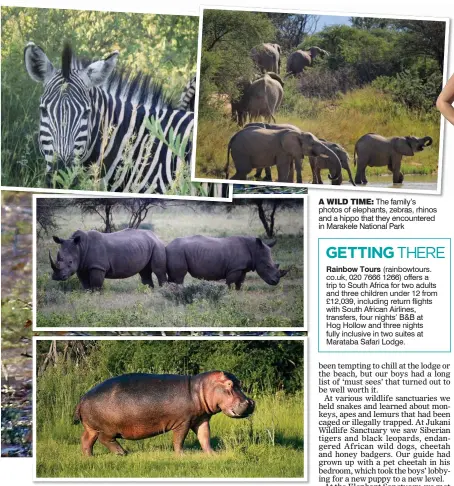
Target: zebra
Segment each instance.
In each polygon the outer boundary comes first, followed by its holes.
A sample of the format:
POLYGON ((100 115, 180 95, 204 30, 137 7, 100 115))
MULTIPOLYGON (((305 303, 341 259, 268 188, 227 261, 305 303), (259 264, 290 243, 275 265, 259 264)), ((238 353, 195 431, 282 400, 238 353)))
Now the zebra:
MULTIPOLYGON (((41 47, 30 41, 24 49, 25 66, 30 77, 45 86, 40 101, 39 147, 47 163, 48 178, 55 171, 73 166, 77 162, 97 170, 103 187, 110 191, 149 193, 165 193, 172 182, 175 173, 182 163, 189 164, 192 150, 191 138, 194 122, 194 115, 192 111, 176 108, 161 86, 143 73, 133 76, 125 70, 115 70, 120 52, 114 51, 102 60, 89 61, 75 57, 70 44, 66 43, 63 48, 61 69, 55 68, 41 47), (171 133, 180 140, 187 140, 185 153, 177 155, 171 150, 166 142, 171 133), (161 137, 148 123, 151 116, 162 129, 161 137)), ((212 195, 225 194, 226 190, 211 186, 212 195)))
POLYGON ((184 89, 181 95, 178 103, 176 108, 183 110, 189 110, 194 112, 195 105, 196 83, 196 76, 194 75, 187 84, 184 89))

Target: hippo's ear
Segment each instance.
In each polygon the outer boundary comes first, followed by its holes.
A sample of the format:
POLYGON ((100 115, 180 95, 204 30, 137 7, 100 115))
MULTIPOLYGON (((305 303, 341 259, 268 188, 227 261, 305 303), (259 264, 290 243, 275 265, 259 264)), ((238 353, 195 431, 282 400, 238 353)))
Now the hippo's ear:
POLYGON ((76 236, 75 236, 73 240, 75 244, 79 245, 77 244, 79 244, 81 239, 80 235, 76 236))
POLYGON ((57 236, 53 236, 53 240, 58 244, 62 244, 64 240, 62 239, 57 236))

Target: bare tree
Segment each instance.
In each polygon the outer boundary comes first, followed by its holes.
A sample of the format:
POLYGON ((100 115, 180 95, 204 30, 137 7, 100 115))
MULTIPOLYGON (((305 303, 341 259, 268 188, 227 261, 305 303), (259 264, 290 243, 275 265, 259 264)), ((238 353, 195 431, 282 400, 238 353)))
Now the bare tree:
POLYGON ((319 19, 319 16, 315 15, 280 14, 272 13, 268 13, 268 15, 277 30, 277 36, 276 40, 284 50, 290 50, 296 48, 303 42, 304 38, 315 33, 316 32, 319 19))
POLYGON ((124 209, 128 212, 130 216, 128 224, 128 228, 139 228, 140 225, 147 217, 151 208, 155 207, 164 208, 167 206, 166 201, 162 199, 136 198, 122 200, 121 204, 124 209))
POLYGON ((73 199, 38 198, 36 204, 37 232, 37 237, 41 239, 44 235, 48 236, 59 228, 59 225, 57 221, 57 215, 59 211, 74 204, 73 199))
POLYGON ((104 233, 110 233, 116 230, 113 221, 113 217, 114 211, 120 208, 122 204, 122 198, 117 198, 113 197, 111 198, 99 198, 75 199, 74 202, 80 209, 82 214, 97 214, 102 220, 104 224, 104 233))

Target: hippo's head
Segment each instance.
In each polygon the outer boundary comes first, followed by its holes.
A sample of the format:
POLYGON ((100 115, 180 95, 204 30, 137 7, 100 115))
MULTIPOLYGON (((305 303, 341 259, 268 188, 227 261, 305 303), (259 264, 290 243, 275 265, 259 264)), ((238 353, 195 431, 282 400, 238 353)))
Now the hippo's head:
POLYGON ((53 235, 54 241, 61 246, 57 254, 57 259, 55 263, 49 250, 49 259, 53 271, 52 278, 53 280, 64 281, 71 277, 78 270, 80 258, 80 251, 81 235, 75 234, 72 237, 66 240, 53 235))
POLYGON ((256 238, 255 265, 255 269, 260 277, 269 285, 277 285, 279 282, 281 277, 285 276, 288 272, 288 270, 282 270, 279 268, 279 264, 275 264, 272 259, 270 248, 276 244, 276 239, 269 243, 264 243, 260 238, 256 238))
POLYGON ((219 371, 214 371, 209 374, 211 386, 205 387, 205 391, 209 390, 209 396, 206 397, 211 409, 217 411, 221 411, 226 415, 232 418, 243 418, 247 417, 253 413, 255 408, 255 402, 246 396, 242 390, 240 381, 234 375, 230 373, 219 371))

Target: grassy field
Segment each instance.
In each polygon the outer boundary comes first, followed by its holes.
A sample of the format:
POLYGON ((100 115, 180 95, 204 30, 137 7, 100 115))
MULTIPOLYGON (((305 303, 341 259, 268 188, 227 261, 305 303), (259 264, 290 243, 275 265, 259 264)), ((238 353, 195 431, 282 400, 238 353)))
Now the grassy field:
MULTIPOLYGON (((438 164, 440 125, 439 117, 436 121, 428 117, 423 117, 394 102, 391 97, 371 87, 355 90, 339 96, 336 100, 323 100, 315 98, 306 98, 297 92, 296 79, 288 79, 284 88, 283 104, 276 117, 276 122, 293 124, 322 138, 339 143, 348 151, 351 161, 350 166, 354 177, 353 155, 355 143, 365 133, 374 132, 386 136, 400 136, 413 135, 419 137, 428 135, 434 139, 432 147, 412 157, 404 157, 402 163, 402 173, 407 174, 416 174, 425 176, 437 174, 438 164)), ((225 170, 227 146, 231 136, 239 130, 238 126, 220 114, 216 119, 199 117, 197 140, 196 177, 225 179, 225 170)), ((303 163, 303 182, 308 183, 313 180, 307 157, 303 163)), ((390 174, 387 167, 369 168, 366 173, 373 176, 390 174)), ((277 169, 273 166, 272 171, 273 180, 277 180, 277 169)), ((231 160, 229 177, 234 174, 234 165, 231 160)), ((349 184, 347 173, 343 171, 344 184, 349 184)), ((328 184, 327 171, 322 171, 322 176, 328 184)), ((255 173, 251 172, 248 177, 252 180, 255 173)))
MULTIPOLYGON (((299 212, 283 210, 277 213, 276 225, 279 229, 276 246, 272 249, 273 260, 285 268, 293 264, 292 271, 275 287, 269 286, 254 272, 248 273, 242 291, 228 290, 224 283, 198 281, 187 275, 184 284, 185 292, 189 294, 189 303, 183 305, 178 299, 182 290, 169 286, 159 289, 155 278, 155 288, 151 289, 141 283, 139 275, 123 280, 106 280, 102 292, 89 293, 83 290, 76 275, 66 282, 51 281, 51 271, 48 256, 48 249, 55 257, 58 247, 49 236, 37 244, 37 326, 46 327, 106 326, 110 327, 203 326, 254 326, 283 327, 300 326, 304 325, 303 290, 304 253, 303 242, 303 208, 299 212)), ((248 207, 238 207, 229 214, 217 209, 208 213, 179 207, 155 210, 146 222, 166 244, 177 237, 198 234, 221 237, 235 235, 263 236, 263 228, 257 216, 252 217, 248 207)), ((100 228, 100 220, 93 217, 83 217, 75 210, 61 214, 59 236, 68 238, 76 229, 88 230, 100 228)), ((126 222, 126 216, 119 214, 114 222, 118 227, 126 222)))
POLYGON ((262 394, 248 393, 256 402, 256 410, 250 418, 242 420, 234 420, 220 413, 211 418, 211 441, 216 453, 210 456, 203 453, 194 434, 190 432, 185 442, 185 453, 178 457, 173 451, 171 433, 140 441, 119 441, 129 454, 125 457, 119 457, 112 454, 102 445, 97 442, 94 448, 94 458, 83 457, 80 447, 81 425, 72 425, 72 417, 74 408, 82 394, 99 381, 98 370, 83 366, 48 368, 44 374, 37 379, 37 410, 36 475, 40 478, 93 478, 97 477, 112 478, 182 478, 186 477, 241 478, 251 477, 272 478, 298 478, 304 476, 304 396, 302 392, 291 394, 280 392, 262 394))

